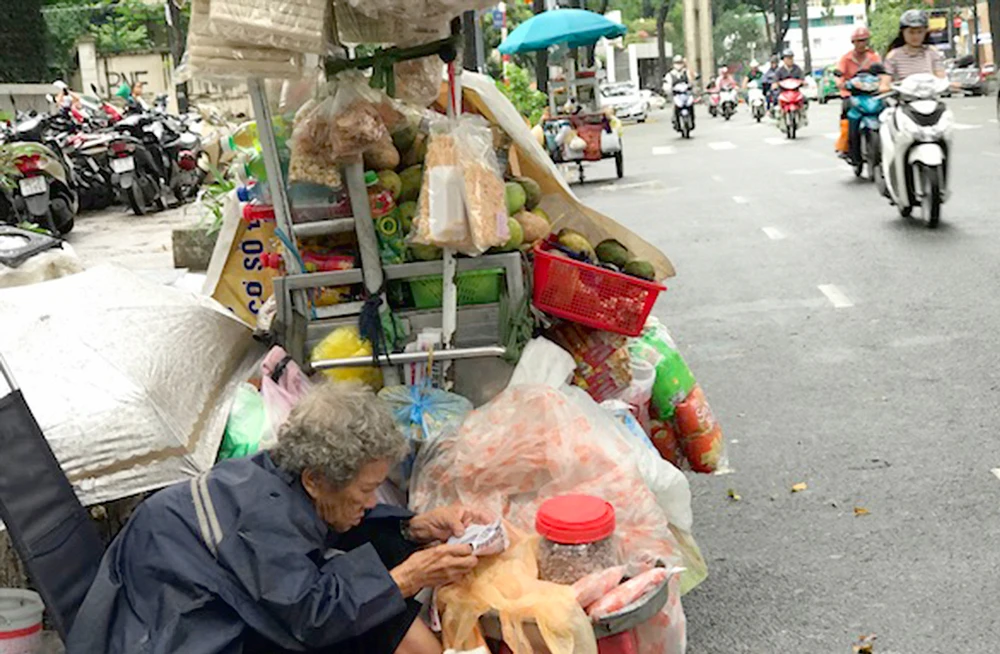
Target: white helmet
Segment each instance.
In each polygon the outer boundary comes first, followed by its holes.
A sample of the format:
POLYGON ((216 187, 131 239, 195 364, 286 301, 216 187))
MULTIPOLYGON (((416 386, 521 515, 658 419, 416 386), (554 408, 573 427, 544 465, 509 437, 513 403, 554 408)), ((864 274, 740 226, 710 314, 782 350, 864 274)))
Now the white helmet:
POLYGON ((61 80, 57 80, 52 83, 53 85, 54 86, 58 88, 62 91, 66 91, 68 89, 68 85, 63 81, 61 80))
POLYGON ((683 63, 684 60, 682 55, 678 54, 675 54, 673 58, 673 63, 675 64, 679 63, 683 63))
POLYGON ((760 64, 759 63, 756 59, 754 59, 749 63, 750 68, 759 68, 760 64))

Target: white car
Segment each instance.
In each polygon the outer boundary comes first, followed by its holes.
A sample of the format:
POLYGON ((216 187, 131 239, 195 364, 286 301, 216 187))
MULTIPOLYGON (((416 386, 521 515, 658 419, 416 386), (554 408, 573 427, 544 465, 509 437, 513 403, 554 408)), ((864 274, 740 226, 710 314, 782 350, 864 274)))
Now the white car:
POLYGON ((665 97, 654 91, 647 89, 640 90, 640 95, 647 103, 648 110, 661 110, 665 108, 667 104, 667 101, 665 97))
POLYGON ((643 98, 640 91, 636 85, 627 82, 604 85, 600 87, 600 104, 602 108, 612 107, 617 117, 622 120, 635 120, 639 122, 645 122, 649 108, 647 101, 643 98))
POLYGON ((802 86, 802 91, 807 100, 814 101, 818 100, 818 86, 814 76, 810 75, 807 75, 802 86))

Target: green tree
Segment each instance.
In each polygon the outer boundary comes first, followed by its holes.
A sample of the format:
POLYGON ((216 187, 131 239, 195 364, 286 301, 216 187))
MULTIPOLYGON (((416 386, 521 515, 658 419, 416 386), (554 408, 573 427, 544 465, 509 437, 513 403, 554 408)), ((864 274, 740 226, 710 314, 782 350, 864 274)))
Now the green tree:
POLYGON ((914 8, 927 9, 927 3, 920 0, 879 0, 870 15, 871 47, 884 56, 886 49, 897 34, 899 29, 899 17, 905 10, 914 8))
MULTIPOLYGON (((501 30, 494 27, 492 12, 484 12, 482 19, 484 49, 487 54, 487 73, 495 79, 502 79, 501 61, 496 50, 501 42, 501 30), (488 56, 491 53, 496 53, 495 57, 488 56)), ((520 24, 533 16, 531 6, 517 2, 507 2, 507 22, 508 32, 512 32, 520 24)), ((513 55, 511 59, 514 64, 533 72, 535 64, 535 55, 531 53, 513 55)))
POLYGON ((526 69, 512 63, 508 65, 508 78, 506 84, 502 79, 496 82, 498 89, 510 100, 517 110, 533 124, 537 123, 547 105, 547 96, 536 89, 532 84, 532 75, 526 69))
POLYGON ((713 41, 715 56, 718 62, 723 65, 736 64, 745 64, 759 55, 761 50, 761 45, 764 40, 758 19, 753 10, 747 6, 740 6, 724 13, 715 21, 713 28, 713 41))
POLYGON ((45 47, 45 25, 41 11, 41 0, 19 0, 15 2, 0 2, 0 83, 41 82, 48 76, 45 47))

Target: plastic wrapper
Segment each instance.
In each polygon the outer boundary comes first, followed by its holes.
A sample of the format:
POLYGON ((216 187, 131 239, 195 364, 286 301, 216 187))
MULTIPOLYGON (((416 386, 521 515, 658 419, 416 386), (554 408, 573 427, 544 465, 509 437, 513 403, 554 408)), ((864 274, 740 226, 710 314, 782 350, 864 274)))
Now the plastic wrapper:
MULTIPOLYGON (((372 356, 372 346, 370 342, 361 338, 357 327, 351 326, 344 326, 334 330, 315 346, 311 354, 310 361, 326 359, 347 358, 351 357, 372 356)), ((329 379, 335 381, 346 381, 353 380, 360 381, 373 388, 380 388, 382 384, 382 374, 380 369, 376 367, 352 367, 324 370, 323 374, 329 379)))
POLYGON ((211 0, 210 12, 211 30, 217 34, 237 34, 242 41, 300 53, 325 53, 327 46, 327 31, 331 3, 327 0, 211 0))
POLYGON ((442 81, 443 62, 438 55, 433 56, 399 62, 394 65, 394 69, 396 88, 396 97, 403 102, 427 108, 439 98, 442 81))
POLYGON ((722 431, 715 418, 700 386, 696 386, 687 398, 677 406, 675 417, 680 446, 691 467, 695 472, 708 473, 716 472, 726 467, 725 449, 722 431))
POLYGON ((467 527, 465 533, 459 537, 453 537, 448 540, 448 544, 467 544, 472 546, 473 554, 477 556, 492 556, 504 552, 509 546, 509 539, 501 518, 487 525, 471 525, 467 527))
POLYGON ((502 245, 509 237, 503 181, 492 145, 492 135, 486 123, 480 117, 466 116, 456 122, 448 121, 433 125, 425 159, 424 182, 421 190, 411 240, 416 243, 454 249, 471 257, 481 254, 491 247, 502 245))
POLYGON ((276 436, 292 409, 313 387, 312 383, 287 352, 279 346, 274 346, 267 354, 261 364, 261 394, 268 419, 269 429, 262 440, 261 447, 266 448, 276 444, 276 436))
POLYGON ((663 421, 659 420, 653 420, 651 425, 650 438, 654 447, 663 459, 678 467, 686 466, 686 459, 681 448, 677 432, 672 420, 663 421))
POLYGON ((436 594, 437 607, 440 613, 444 646, 455 650, 474 649, 484 641, 478 625, 480 617, 492 609, 499 614, 504 640, 514 652, 523 653, 548 650, 552 654, 598 654, 593 630, 571 587, 540 581, 534 550, 537 539, 515 529, 509 529, 510 547, 499 555, 481 559, 474 571, 459 582, 439 588, 436 594), (530 622, 537 624, 537 630, 527 628, 530 622), (541 644, 533 635, 541 632, 541 644))
POLYGON ((534 385, 547 385, 557 389, 570 381, 576 367, 576 362, 564 348, 543 337, 535 337, 526 345, 510 379, 508 385, 513 386, 525 384, 534 385))
POLYGON ((496 3, 490 0, 344 0, 359 11, 374 18, 396 17, 419 26, 438 25, 437 30, 443 24, 466 11, 484 9, 494 6, 496 3))
POLYGON ((598 402, 616 398, 630 387, 632 380, 632 366, 629 352, 627 348, 627 337, 602 330, 593 329, 574 323, 567 322, 559 325, 549 331, 548 335, 552 340, 566 349, 578 363, 572 383, 584 389, 598 402))
POLYGON ((641 336, 632 340, 629 347, 632 357, 651 363, 655 369, 655 379, 650 400, 657 418, 666 419, 673 417, 676 406, 687 397, 696 384, 695 380, 666 327, 654 318, 649 318, 641 336))
POLYGON ((597 601, 618 586, 626 573, 626 566, 616 566, 592 573, 580 579, 573 584, 573 589, 576 594, 577 601, 581 606, 586 607, 597 601))
POLYGON ((270 430, 265 411, 264 402, 257 390, 251 384, 243 383, 237 389, 226 425, 225 432, 218 456, 219 460, 249 456, 257 452, 263 439, 270 430))
POLYGON ((636 602, 667 581, 670 572, 665 568, 653 568, 642 573, 618 586, 592 604, 587 607, 587 613, 594 621, 617 613, 636 602))

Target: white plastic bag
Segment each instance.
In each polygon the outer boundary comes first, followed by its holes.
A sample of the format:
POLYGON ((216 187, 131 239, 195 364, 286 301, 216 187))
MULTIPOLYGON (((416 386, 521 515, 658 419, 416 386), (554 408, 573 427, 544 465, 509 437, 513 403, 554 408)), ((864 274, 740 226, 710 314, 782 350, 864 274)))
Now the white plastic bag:
POLYGON ((613 131, 602 130, 600 137, 600 148, 603 153, 615 153, 621 151, 621 142, 618 134, 613 131))
POLYGON ((558 388, 569 382, 576 368, 576 363, 571 354, 558 345, 543 337, 536 337, 527 343, 507 387, 525 384, 534 384, 545 385, 558 388))

